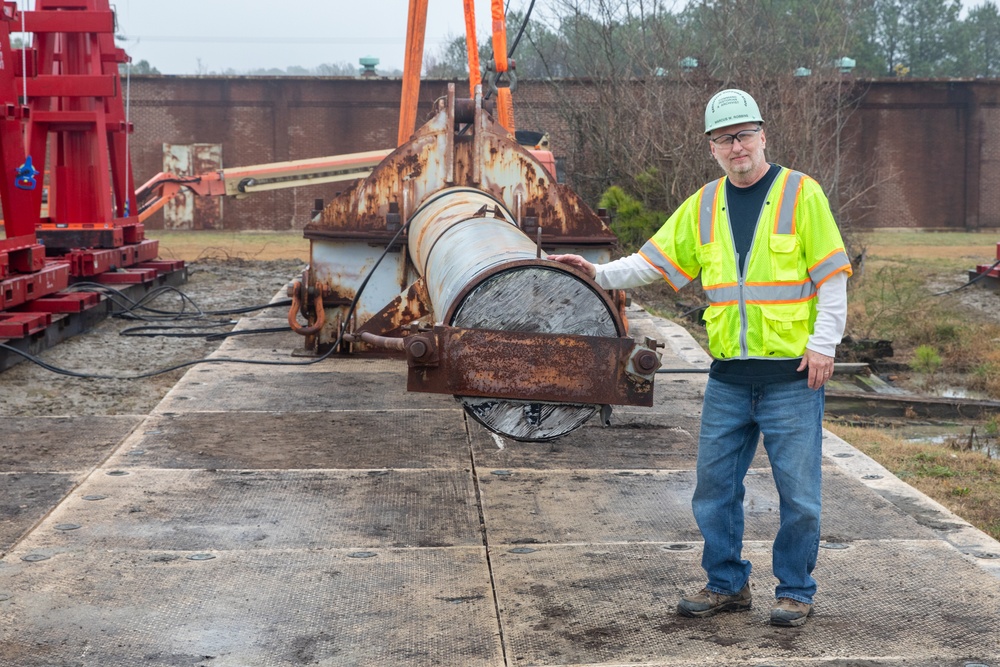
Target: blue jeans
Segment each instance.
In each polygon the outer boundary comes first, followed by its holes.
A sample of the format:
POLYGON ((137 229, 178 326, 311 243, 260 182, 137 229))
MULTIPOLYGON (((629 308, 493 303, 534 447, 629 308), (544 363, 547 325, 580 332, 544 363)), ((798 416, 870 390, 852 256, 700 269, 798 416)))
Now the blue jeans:
POLYGON ((809 390, 806 380, 760 385, 729 384, 709 378, 705 393, 697 458, 697 483, 692 502, 694 515, 705 541, 702 565, 708 576, 707 589, 730 596, 741 590, 750 578, 751 563, 742 558, 744 526, 744 479, 754 457, 761 432, 779 496, 780 526, 773 544, 772 559, 773 573, 779 582, 774 595, 812 604, 816 583, 811 575, 816 563, 820 534, 822 417, 824 409, 824 389, 809 390))

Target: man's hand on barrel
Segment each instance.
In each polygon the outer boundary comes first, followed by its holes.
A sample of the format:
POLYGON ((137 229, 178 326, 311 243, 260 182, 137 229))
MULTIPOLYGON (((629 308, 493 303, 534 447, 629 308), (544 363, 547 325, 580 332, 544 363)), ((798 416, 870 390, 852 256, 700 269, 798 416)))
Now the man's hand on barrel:
POLYGON ((581 256, 573 254, 554 255, 550 254, 547 259, 572 266, 580 270, 593 280, 596 276, 596 267, 590 262, 585 259, 581 256))

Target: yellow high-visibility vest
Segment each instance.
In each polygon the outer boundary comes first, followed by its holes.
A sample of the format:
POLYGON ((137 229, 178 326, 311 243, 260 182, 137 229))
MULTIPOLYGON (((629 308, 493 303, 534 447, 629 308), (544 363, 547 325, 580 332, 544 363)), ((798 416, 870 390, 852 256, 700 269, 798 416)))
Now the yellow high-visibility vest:
POLYGON ((685 201, 639 252, 660 272, 676 291, 701 274, 701 283, 710 304, 704 315, 711 354, 717 359, 777 359, 802 357, 816 318, 816 296, 819 285, 841 270, 851 274, 851 265, 826 197, 818 183, 802 173, 782 168, 767 194, 756 227, 744 276, 740 278, 727 208, 725 178, 711 182, 685 201))

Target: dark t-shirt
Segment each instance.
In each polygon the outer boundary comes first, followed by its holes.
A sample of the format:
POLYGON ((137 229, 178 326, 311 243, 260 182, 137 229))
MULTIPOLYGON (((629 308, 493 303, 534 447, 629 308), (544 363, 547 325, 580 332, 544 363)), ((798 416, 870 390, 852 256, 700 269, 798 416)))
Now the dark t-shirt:
MULTIPOLYGON (((779 165, 771 164, 767 173, 757 182, 746 188, 736 187, 730 180, 726 180, 725 205, 731 229, 740 275, 744 274, 757 224, 768 193, 775 179, 782 169, 779 165)), ((808 371, 796 372, 801 359, 782 359, 778 360, 751 359, 747 360, 713 360, 709 376, 720 381, 737 384, 764 384, 804 379, 808 377, 808 371)))

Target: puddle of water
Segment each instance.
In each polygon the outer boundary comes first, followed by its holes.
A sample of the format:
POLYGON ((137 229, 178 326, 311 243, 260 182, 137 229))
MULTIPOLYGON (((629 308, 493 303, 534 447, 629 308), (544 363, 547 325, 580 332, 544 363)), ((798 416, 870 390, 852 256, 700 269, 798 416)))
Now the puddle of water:
POLYGON ((953 443, 960 443, 971 451, 980 452, 993 459, 1000 459, 1000 445, 995 437, 987 436, 982 433, 982 429, 977 427, 974 436, 969 425, 960 427, 954 426, 950 432, 940 432, 934 433, 926 431, 921 432, 921 427, 917 426, 909 428, 900 429, 909 432, 900 434, 905 441, 917 444, 929 444, 941 446, 949 446, 953 443))
POLYGON ((983 400, 987 398, 986 396, 978 392, 972 391, 962 387, 946 387, 940 392, 940 396, 944 398, 970 399, 983 400))
POLYGON ((915 444, 926 444, 947 447, 954 444, 983 453, 991 458, 1000 460, 1000 438, 995 434, 988 434, 984 424, 949 422, 920 422, 893 423, 889 424, 868 423, 863 426, 884 431, 901 440, 915 444))

